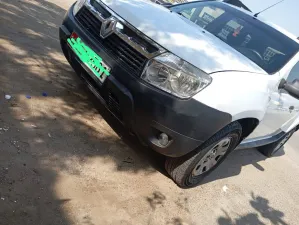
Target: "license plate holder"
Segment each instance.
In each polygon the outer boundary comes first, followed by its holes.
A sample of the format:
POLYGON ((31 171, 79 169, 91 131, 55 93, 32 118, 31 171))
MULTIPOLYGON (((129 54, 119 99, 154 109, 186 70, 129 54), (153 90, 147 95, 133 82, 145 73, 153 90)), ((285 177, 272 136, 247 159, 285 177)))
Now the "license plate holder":
POLYGON ((73 33, 67 40, 68 43, 71 48, 81 61, 96 77, 102 84, 110 74, 111 69, 103 60, 100 56, 82 41, 80 37, 79 37, 73 33))

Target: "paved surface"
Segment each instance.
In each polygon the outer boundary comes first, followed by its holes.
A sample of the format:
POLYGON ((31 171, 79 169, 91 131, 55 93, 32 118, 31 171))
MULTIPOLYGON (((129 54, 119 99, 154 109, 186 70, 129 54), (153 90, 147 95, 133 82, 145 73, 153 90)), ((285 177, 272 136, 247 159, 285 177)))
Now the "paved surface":
POLYGON ((177 187, 165 174, 162 157, 139 145, 134 138, 128 136, 97 102, 80 82, 61 53, 58 38, 58 28, 66 9, 72 1, 32 1, 0 0, 0 129, 0 205, 0 224, 11 225, 20 224, 24 225, 55 224, 73 225, 124 224, 166 224, 170 225, 193 224, 208 225, 247 224, 299 224, 299 182, 298 133, 289 143, 279 157, 267 159, 255 150, 237 151, 206 180, 204 184, 194 189, 184 190, 177 187), (8 101, 4 99, 4 94, 12 94, 12 99, 8 101), (43 97, 41 92, 47 92, 48 97, 43 97), (31 100, 25 97, 30 94, 31 100))

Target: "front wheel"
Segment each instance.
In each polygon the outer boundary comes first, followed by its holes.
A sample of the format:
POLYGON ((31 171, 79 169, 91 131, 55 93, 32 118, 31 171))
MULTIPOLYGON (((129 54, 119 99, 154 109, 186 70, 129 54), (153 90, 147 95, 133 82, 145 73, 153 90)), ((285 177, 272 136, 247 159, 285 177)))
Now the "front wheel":
POLYGON ((233 122, 221 130, 197 149, 189 154, 178 158, 166 158, 165 168, 174 181, 181 187, 186 188, 190 188, 198 185, 203 179, 206 176, 219 166, 231 151, 235 149, 239 142, 242 133, 242 129, 241 125, 237 122, 233 122))
POLYGON ((258 151, 259 151, 264 155, 267 157, 273 157, 276 153, 280 151, 285 144, 291 137, 295 131, 297 129, 294 129, 283 135, 283 137, 279 139, 279 140, 275 142, 264 146, 258 147, 258 151))

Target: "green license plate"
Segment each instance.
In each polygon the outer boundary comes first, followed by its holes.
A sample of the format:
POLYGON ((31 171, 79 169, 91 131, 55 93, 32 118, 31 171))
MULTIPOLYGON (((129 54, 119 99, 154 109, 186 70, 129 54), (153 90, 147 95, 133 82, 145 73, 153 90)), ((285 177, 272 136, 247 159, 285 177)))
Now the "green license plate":
POLYGON ((75 53, 79 58, 92 72, 99 80, 103 83, 105 80, 110 74, 110 68, 103 62, 102 58, 98 55, 89 47, 78 37, 72 37, 72 36, 66 40, 68 41, 68 42, 71 47, 75 53))

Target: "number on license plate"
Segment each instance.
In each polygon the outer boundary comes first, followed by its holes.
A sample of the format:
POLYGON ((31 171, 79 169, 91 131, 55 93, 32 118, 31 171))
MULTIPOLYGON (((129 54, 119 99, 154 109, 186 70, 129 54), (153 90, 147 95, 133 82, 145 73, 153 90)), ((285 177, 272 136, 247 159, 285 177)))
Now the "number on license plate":
POLYGON ((71 37, 67 39, 68 42, 71 47, 79 58, 93 73, 102 83, 110 74, 110 68, 107 64, 103 62, 102 58, 98 55, 89 47, 78 37, 72 37, 73 35, 71 37))

